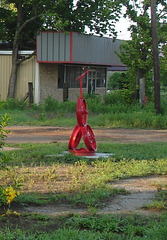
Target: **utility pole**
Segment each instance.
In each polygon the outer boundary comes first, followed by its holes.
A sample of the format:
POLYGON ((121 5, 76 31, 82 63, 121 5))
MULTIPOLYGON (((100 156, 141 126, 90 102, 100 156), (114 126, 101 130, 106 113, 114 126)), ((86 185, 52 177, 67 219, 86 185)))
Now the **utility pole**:
POLYGON ((157 26, 157 22, 156 7, 156 0, 151 0, 151 20, 152 38, 153 56, 154 75, 154 104, 157 114, 159 114, 161 113, 160 102, 160 75, 159 58, 158 40, 157 26))

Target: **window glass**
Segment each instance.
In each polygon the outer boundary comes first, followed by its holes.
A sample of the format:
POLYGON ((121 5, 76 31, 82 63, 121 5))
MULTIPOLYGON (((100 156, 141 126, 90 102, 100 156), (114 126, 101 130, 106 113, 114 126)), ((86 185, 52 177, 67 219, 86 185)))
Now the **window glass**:
MULTIPOLYGON (((59 65, 58 70, 58 88, 63 88, 64 78, 64 74, 66 74, 66 81, 68 84, 69 88, 79 88, 80 86, 80 81, 78 80, 76 80, 76 78, 83 74, 88 68, 81 66, 69 66, 59 65), (66 72, 66 73, 63 72, 67 71, 66 72)), ((90 71, 96 72, 95 77, 96 75, 95 79, 92 80, 95 81, 95 86, 98 87, 106 87, 106 70, 105 68, 95 67, 90 67, 90 71)), ((82 80, 82 87, 84 88, 88 88, 87 84, 87 74, 82 80)))
POLYGON ((106 85, 106 70, 103 68, 98 68, 97 70, 97 74, 96 87, 105 87, 106 85))
POLYGON ((64 66, 62 65, 58 65, 58 88, 63 88, 64 80, 64 66))
MULTIPOLYGON (((67 70, 66 74, 67 78, 67 82, 69 83, 69 87, 72 88, 79 88, 80 86, 80 81, 78 80, 76 80, 76 78, 82 75, 85 71, 81 66, 67 66, 67 70)), ((85 76, 82 80, 82 87, 85 88, 86 88, 87 79, 85 76)))

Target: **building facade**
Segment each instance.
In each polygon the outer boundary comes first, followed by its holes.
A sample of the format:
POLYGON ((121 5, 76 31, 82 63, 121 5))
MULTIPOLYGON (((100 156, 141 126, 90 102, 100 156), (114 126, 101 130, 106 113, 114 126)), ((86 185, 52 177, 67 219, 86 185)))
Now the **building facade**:
MULTIPOLYGON (((15 94, 15 98, 21 99, 27 94, 29 83, 32 83, 33 89, 33 96, 34 102, 38 104, 49 96, 61 101, 71 100, 75 101, 79 95, 79 82, 75 79, 87 70, 89 70, 88 74, 83 79, 83 92, 89 94, 96 93, 94 94, 105 95, 107 88, 107 71, 108 67, 115 67, 120 68, 124 66, 120 61, 115 52, 119 52, 119 48, 122 41, 118 40, 113 41, 111 38, 107 38, 71 32, 70 33, 56 32, 50 32, 40 32, 37 37, 36 46, 36 56, 34 56, 30 59, 23 62, 19 67, 17 77, 17 82, 15 94)), ((0 53, 0 95, 1 99, 6 100, 11 68, 11 53, 2 51, 0 53)), ((22 51, 21 55, 24 56, 22 51)))
POLYGON ((79 94, 79 82, 75 79, 79 76, 85 72, 83 71, 90 70, 83 80, 83 92, 89 94, 95 93, 102 95, 106 94, 107 80, 107 68, 110 66, 114 66, 119 67, 123 66, 115 52, 119 52, 119 48, 122 41, 117 39, 114 43, 111 38, 107 38, 83 34, 72 32, 68 33, 56 32, 41 32, 37 37, 37 61, 39 65, 39 80, 40 90, 38 94, 40 97, 40 101, 45 99, 49 94, 60 101, 68 100, 75 100, 79 94))
MULTIPOLYGON (((18 69, 17 76, 17 80, 15 92, 15 99, 20 99, 24 98, 24 97, 28 91, 28 87, 29 83, 34 84, 35 82, 35 74, 36 62, 36 58, 34 55, 32 58, 25 61, 20 64, 18 69)), ((12 51, 0 51, 0 99, 6 101, 7 97, 9 81, 10 76, 12 67, 12 51)), ((19 54, 20 57, 23 58, 27 56, 33 52, 34 51, 20 51, 19 54)))

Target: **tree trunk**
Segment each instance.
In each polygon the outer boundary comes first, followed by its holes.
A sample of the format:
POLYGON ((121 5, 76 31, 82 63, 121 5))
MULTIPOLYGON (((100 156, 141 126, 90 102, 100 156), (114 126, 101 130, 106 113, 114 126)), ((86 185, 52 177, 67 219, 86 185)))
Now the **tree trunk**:
POLYGON ((134 100, 138 100, 139 98, 139 81, 143 76, 142 71, 139 69, 136 76, 136 80, 134 90, 134 100))
POLYGON ((151 0, 151 19, 152 33, 152 37, 153 55, 154 73, 154 104, 157 114, 161 113, 160 104, 160 76, 159 59, 158 41, 157 26, 156 9, 156 0, 151 0))
POLYGON ((142 106, 145 106, 145 79, 143 78, 140 79, 140 83, 139 86, 140 84, 139 97, 139 101, 142 106))
POLYGON ((17 80, 17 74, 18 66, 20 65, 21 61, 19 61, 18 56, 19 46, 20 40, 20 36, 21 34, 28 24, 32 24, 32 22, 38 18, 41 14, 42 13, 38 14, 36 12, 35 16, 31 17, 31 18, 24 21, 23 16, 23 10, 24 6, 22 3, 22 1, 16 1, 17 11, 17 25, 14 40, 13 44, 12 59, 12 68, 10 77, 9 81, 8 92, 8 98, 14 98, 15 92, 15 88, 17 80))
POLYGON ((17 25, 16 29, 15 36, 13 44, 12 57, 12 68, 10 78, 9 80, 8 93, 7 97, 10 98, 14 98, 15 93, 15 89, 17 78, 17 71, 19 63, 18 58, 19 45, 20 29, 22 25, 22 11, 23 9, 22 4, 20 1, 17 5, 17 25))
POLYGON ((12 58, 12 68, 10 78, 9 80, 8 95, 7 97, 10 98, 14 98, 15 93, 15 89, 17 78, 18 61, 18 44, 15 44, 17 45, 13 47, 12 58))

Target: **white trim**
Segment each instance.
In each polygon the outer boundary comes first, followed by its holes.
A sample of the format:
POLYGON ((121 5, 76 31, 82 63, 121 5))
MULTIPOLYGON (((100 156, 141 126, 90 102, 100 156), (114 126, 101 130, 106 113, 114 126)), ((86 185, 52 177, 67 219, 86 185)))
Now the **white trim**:
POLYGON ((39 68, 39 64, 40 63, 36 62, 35 67, 35 75, 34 90, 34 103, 39 104, 40 100, 40 77, 39 68))
MULTIPOLYGON (((28 51, 24 50, 19 51, 19 54, 22 55, 28 55, 33 53, 35 51, 33 50, 28 51)), ((3 50, 5 51, 1 50, 0 53, 0 55, 12 55, 12 51, 7 51, 3 50)))

